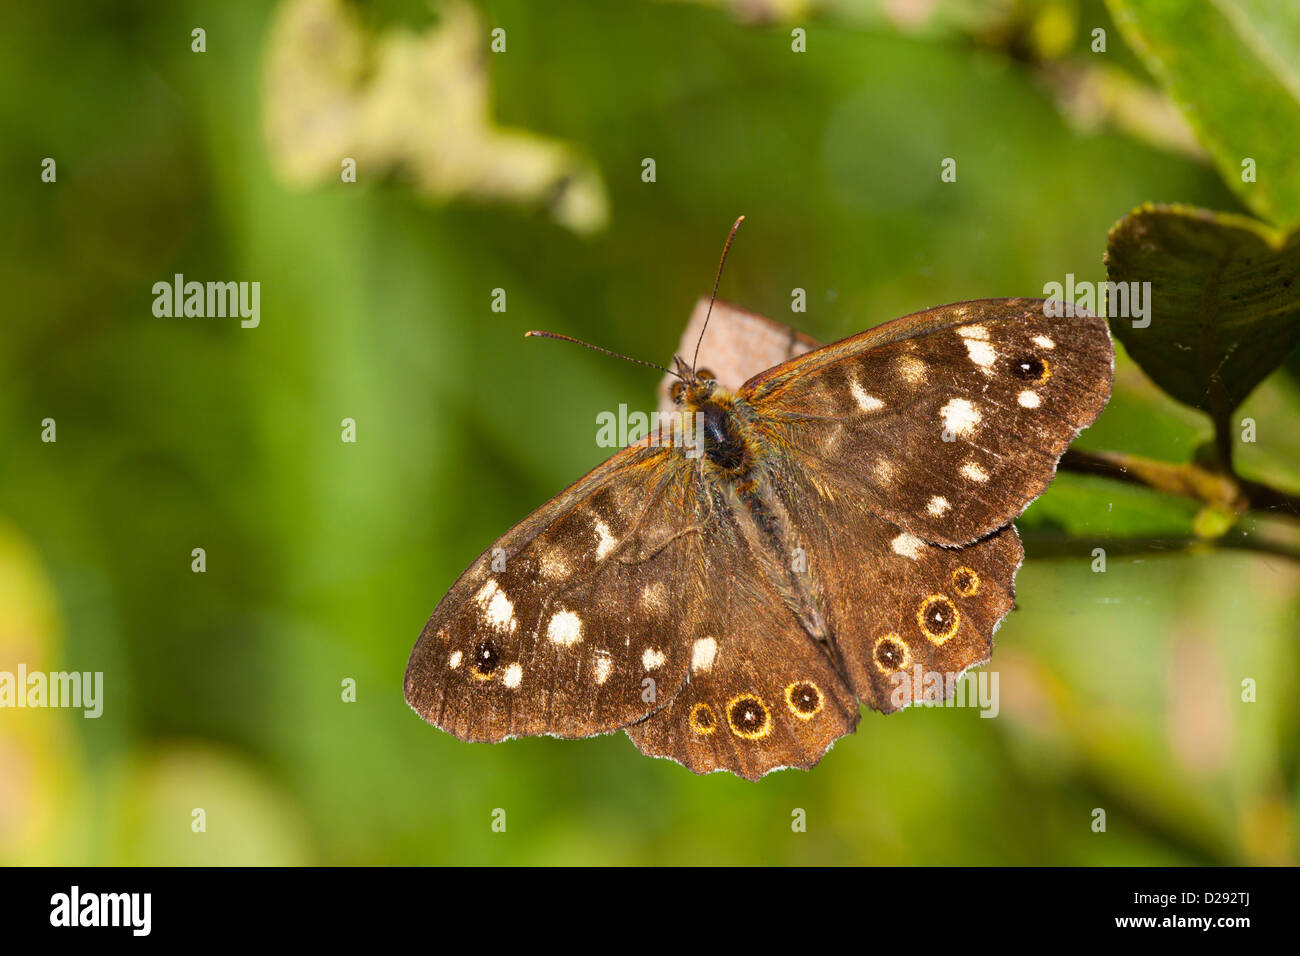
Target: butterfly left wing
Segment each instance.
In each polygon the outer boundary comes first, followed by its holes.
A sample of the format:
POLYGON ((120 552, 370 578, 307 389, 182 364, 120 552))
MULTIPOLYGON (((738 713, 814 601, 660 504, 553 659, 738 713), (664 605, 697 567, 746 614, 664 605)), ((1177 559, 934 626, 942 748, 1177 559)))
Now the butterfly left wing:
POLYGON ((750 379, 739 392, 763 422, 765 442, 788 451, 791 460, 833 494, 860 496, 876 514, 929 542, 950 546, 966 545, 1011 522, 1052 480, 1058 459, 1077 434, 1099 414, 1109 396, 1114 353, 1105 321, 1088 313, 1056 318, 1045 315, 1042 299, 994 299, 949 305, 908 316, 795 358, 750 379))
POLYGON ((663 706, 685 682, 690 648, 671 636, 686 631, 693 604, 674 600, 673 585, 692 573, 693 552, 686 551, 699 521, 694 464, 672 446, 642 444, 624 449, 526 518, 486 550, 459 578, 433 612, 412 651, 405 676, 405 700, 423 719, 464 740, 489 742, 522 735, 585 736, 617 730, 663 706))

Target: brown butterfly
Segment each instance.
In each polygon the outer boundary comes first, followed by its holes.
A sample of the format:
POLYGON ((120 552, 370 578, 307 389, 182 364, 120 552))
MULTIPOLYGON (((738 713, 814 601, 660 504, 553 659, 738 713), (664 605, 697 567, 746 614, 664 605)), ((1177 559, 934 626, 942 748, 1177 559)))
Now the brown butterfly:
POLYGON ((466 741, 496 741, 525 734, 581 737, 624 729, 644 754, 674 758, 696 773, 725 769, 752 780, 784 767, 809 768, 858 723, 860 702, 886 714, 922 698, 920 685, 900 697, 900 676, 916 669, 954 676, 990 658, 993 632, 1012 604, 1013 580, 1024 554, 1011 521, 1051 482, 1059 456, 1108 401, 1114 357, 1106 323, 1092 314, 1047 318, 1042 300, 1009 298, 959 303, 915 313, 824 347, 767 319, 721 303, 717 313, 748 343, 741 354, 718 353, 728 381, 742 379, 764 355, 784 360, 733 389, 678 356, 665 400, 698 426, 703 445, 654 435, 620 451, 502 536, 463 573, 437 607, 414 647, 405 676, 405 699, 422 718, 466 741))

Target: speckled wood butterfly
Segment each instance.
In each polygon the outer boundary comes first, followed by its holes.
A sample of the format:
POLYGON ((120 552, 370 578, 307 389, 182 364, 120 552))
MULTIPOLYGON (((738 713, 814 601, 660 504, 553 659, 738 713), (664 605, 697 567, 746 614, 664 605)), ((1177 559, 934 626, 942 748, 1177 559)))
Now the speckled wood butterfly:
MULTIPOLYGON (((993 632, 1012 605, 1013 579, 1024 555, 1012 521, 1047 486, 1066 447, 1101 411, 1109 397, 1114 354, 1105 321, 1094 316, 1047 317, 1041 300, 1008 298, 952 304, 902 317, 825 347, 762 317, 719 303, 712 316, 729 327, 732 350, 705 351, 714 372, 677 359, 664 405, 701 416, 702 455, 660 435, 626 447, 506 533, 463 573, 434 611, 412 651, 405 678, 405 699, 422 718, 466 741, 497 741, 522 734, 580 737, 623 729, 644 753, 678 761, 698 773, 724 769, 753 780, 781 767, 809 768, 858 723, 860 702, 886 714, 921 698, 920 686, 900 702, 897 676, 916 667, 952 676, 990 659, 993 632)), ((709 321, 703 300, 687 334, 709 321)))

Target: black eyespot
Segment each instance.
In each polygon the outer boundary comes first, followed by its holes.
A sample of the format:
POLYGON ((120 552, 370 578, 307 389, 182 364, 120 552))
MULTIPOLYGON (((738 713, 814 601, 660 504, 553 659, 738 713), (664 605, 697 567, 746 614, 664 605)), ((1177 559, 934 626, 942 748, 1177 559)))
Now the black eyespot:
POLYGON ((978 593, 980 585, 979 575, 972 569, 966 567, 962 567, 955 570, 951 576, 954 587, 960 595, 968 597, 978 593))
POLYGON ((706 735, 712 732, 716 727, 716 716, 711 706, 703 702, 698 702, 693 707, 690 714, 690 722, 692 730, 697 734, 706 735))
POLYGON ((728 704, 727 713, 732 731, 738 736, 748 739, 755 739, 765 736, 770 729, 770 716, 766 706, 758 697, 752 694, 744 694, 732 699, 728 704))
POLYGON ((805 719, 809 718, 819 712, 823 703, 822 693, 816 685, 810 681, 805 680, 792 683, 786 689, 786 696, 789 707, 797 715, 805 719))
POLYGON ((477 646, 474 652, 472 665, 475 672, 482 677, 487 677, 494 673, 498 665, 500 658, 499 652, 491 640, 483 640, 477 646))
POLYGON ((877 663, 887 670, 896 670, 905 663, 907 655, 906 647, 898 640, 887 637, 878 643, 875 650, 875 655, 877 663))
POLYGON ((1019 379, 1032 382, 1041 382, 1046 376, 1048 371, 1047 364, 1041 359, 1032 355, 1014 359, 1011 365, 1011 372, 1019 379))
POLYGON ((918 624, 923 632, 930 640, 941 644, 956 632, 960 617, 959 611, 950 599, 942 595, 931 595, 922 602, 917 613, 918 624))

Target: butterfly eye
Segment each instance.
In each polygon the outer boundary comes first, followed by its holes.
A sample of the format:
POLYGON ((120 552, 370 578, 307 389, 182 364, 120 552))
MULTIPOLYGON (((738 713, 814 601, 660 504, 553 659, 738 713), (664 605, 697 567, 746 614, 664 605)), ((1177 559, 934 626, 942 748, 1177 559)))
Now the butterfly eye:
POLYGON ((680 404, 685 390, 685 383, 681 381, 673 382, 670 391, 670 395, 674 403, 680 404))
POLYGON ((716 381, 716 375, 711 369, 703 368, 697 371, 698 378, 703 381, 716 381))

